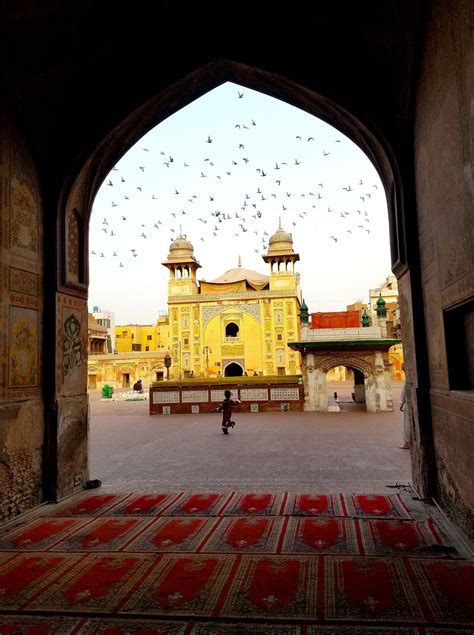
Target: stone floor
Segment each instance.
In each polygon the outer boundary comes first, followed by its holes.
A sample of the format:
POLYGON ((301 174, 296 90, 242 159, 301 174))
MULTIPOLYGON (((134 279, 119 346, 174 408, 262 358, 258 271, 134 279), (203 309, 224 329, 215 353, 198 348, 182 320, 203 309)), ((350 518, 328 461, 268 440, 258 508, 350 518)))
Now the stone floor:
MULTIPOLYGON (((217 490, 242 489, 258 491, 269 489, 300 490, 308 488, 321 491, 348 490, 363 492, 378 492, 390 485, 410 483, 410 452, 400 449, 403 415, 399 412, 368 413, 350 401, 350 387, 335 387, 341 400, 341 413, 285 413, 235 414, 236 426, 227 437, 220 432, 220 414, 153 416, 148 415, 148 401, 101 401, 99 391, 90 394, 91 426, 91 478, 101 478, 104 488, 125 491, 140 491, 162 489, 199 489, 217 490)), ((395 387, 394 398, 398 404, 400 387, 395 387)))
MULTIPOLYGON (((91 478, 99 478, 102 482, 101 491, 119 492, 196 491, 267 491, 388 493, 399 492, 415 514, 422 518, 429 514, 450 534, 465 557, 472 558, 474 547, 431 501, 417 501, 417 494, 411 484, 410 451, 400 449, 403 423, 401 412, 366 413, 362 404, 352 404, 350 384, 336 384, 327 392, 331 397, 336 389, 340 398, 341 413, 278 413, 240 414, 235 410, 236 427, 226 437, 220 430, 221 415, 148 415, 148 401, 103 401, 99 391, 90 392, 90 434, 91 478)), ((394 404, 399 404, 402 383, 393 388, 394 404)))

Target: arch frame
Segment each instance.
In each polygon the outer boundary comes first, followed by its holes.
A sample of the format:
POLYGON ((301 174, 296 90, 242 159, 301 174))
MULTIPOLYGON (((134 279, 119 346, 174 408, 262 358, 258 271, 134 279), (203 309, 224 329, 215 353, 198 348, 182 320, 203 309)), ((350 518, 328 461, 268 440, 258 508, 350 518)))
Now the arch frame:
POLYGON ((347 368, 351 368, 356 369, 363 373, 365 379, 374 372, 374 368, 364 359, 352 356, 342 354, 339 356, 334 356, 325 358, 315 361, 315 368, 325 373, 338 366, 344 366, 347 368))
MULTIPOLYGON (((407 258, 407 238, 405 229, 404 196, 401 174, 394 151, 378 127, 366 115, 362 118, 314 90, 274 73, 227 59, 216 59, 172 83, 132 112, 113 128, 93 147, 89 146, 77 159, 64 180, 58 202, 56 224, 56 269, 54 305, 50 306, 51 315, 57 314, 61 302, 76 301, 86 316, 89 276, 89 225, 93 202, 98 190, 117 161, 144 135, 168 117, 218 86, 228 81, 252 89, 301 109, 324 121, 352 140, 367 156, 380 176, 385 191, 388 209, 392 270, 398 278, 404 277, 406 298, 403 314, 407 321, 413 322, 412 304, 414 297, 407 258), (80 283, 68 277, 66 264, 67 212, 74 208, 82 222, 84 237, 80 256, 83 278, 80 283)), ((429 485, 430 459, 433 449, 431 422, 424 416, 424 437, 428 443, 421 459, 415 479, 423 492, 434 491, 429 485)), ((56 372, 55 381, 51 386, 50 400, 62 401, 71 391, 63 374, 56 372)), ((51 449, 46 450, 47 455, 53 457, 49 469, 58 475, 63 469, 59 460, 55 461, 61 441, 52 441, 51 449)), ((61 328, 55 327, 56 359, 52 359, 49 371, 53 377, 61 355, 58 351, 64 338, 61 328)), ((84 372, 82 392, 77 385, 74 389, 75 399, 87 404, 87 376, 84 372)), ((416 356, 424 354, 424 342, 418 343, 414 333, 409 333, 416 356)), ((416 335, 423 339, 424 324, 418 326, 416 335)), ((53 424, 53 438, 61 426, 57 422, 53 424)), ((84 475, 88 469, 84 460, 80 468, 84 475)), ((57 499, 71 491, 56 491, 57 499)), ((67 465, 68 470, 77 468, 67 465)), ((260 313, 255 318, 260 321, 260 313)))
POLYGON ((219 85, 230 82, 252 89, 301 109, 324 121, 348 137, 365 153, 379 174, 385 190, 388 210, 390 239, 393 272, 399 277, 408 269, 401 177, 395 155, 385 138, 372 121, 364 121, 331 100, 295 82, 270 72, 227 59, 219 58, 201 67, 170 85, 133 112, 107 134, 95 148, 89 148, 90 155, 79 158, 68 174, 59 200, 57 229, 60 252, 58 256, 58 284, 63 290, 74 289, 78 295, 86 296, 89 277, 88 262, 88 230, 93 201, 100 187, 116 163, 148 132, 172 114, 180 110, 219 85), (83 273, 82 283, 67 278, 66 249, 67 213, 74 208, 82 222, 85 233, 81 265, 83 273))

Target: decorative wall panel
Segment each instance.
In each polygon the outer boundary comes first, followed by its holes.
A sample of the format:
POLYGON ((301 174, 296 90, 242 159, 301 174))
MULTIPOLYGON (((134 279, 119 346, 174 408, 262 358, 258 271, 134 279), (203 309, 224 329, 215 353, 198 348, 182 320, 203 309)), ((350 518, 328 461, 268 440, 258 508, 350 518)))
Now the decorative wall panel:
POLYGON ((184 403, 209 402, 209 395, 208 390, 188 390, 182 392, 182 402, 184 403))
POLYGON ((179 391, 169 391, 167 392, 153 392, 153 404, 174 403, 179 403, 179 391))
POLYGON ((295 387, 279 387, 277 388, 271 388, 271 400, 274 401, 299 400, 299 389, 295 387))
POLYGON ((240 401, 268 401, 268 388, 254 388, 250 389, 240 389, 240 401))

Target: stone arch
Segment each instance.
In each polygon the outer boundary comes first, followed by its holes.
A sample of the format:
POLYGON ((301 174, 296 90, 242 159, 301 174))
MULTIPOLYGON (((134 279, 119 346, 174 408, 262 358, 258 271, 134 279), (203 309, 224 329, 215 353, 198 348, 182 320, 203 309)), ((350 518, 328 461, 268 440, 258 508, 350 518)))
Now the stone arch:
POLYGON ((365 378, 372 374, 374 370, 372 366, 365 360, 356 356, 342 355, 338 356, 334 356, 322 359, 316 363, 316 367, 323 372, 326 373, 332 368, 339 366, 344 366, 357 369, 363 373, 365 378))
MULTIPOLYGON (((85 345, 87 329, 87 290, 89 278, 88 241, 89 220, 95 196, 111 170, 124 154, 148 132, 171 115, 223 83, 230 81, 285 102, 319 118, 343 133, 362 149, 371 161, 382 180, 387 199, 392 260, 392 270, 398 277, 407 270, 403 208, 402 181, 395 155, 387 141, 368 119, 364 121, 329 99, 291 80, 268 71, 224 59, 216 59, 170 85, 104 132, 99 143, 92 141, 77 160, 64 180, 58 206, 58 235, 63 239, 57 241, 57 260, 60 264, 57 287, 56 310, 60 312, 62 303, 73 303, 85 345), (68 279, 65 263, 66 250, 65 245, 67 211, 74 208, 83 220, 83 239, 79 258, 84 271, 82 283, 68 279)), ((51 399, 74 393, 76 402, 82 402, 83 410, 87 411, 87 388, 86 373, 67 378, 61 370, 63 333, 58 327, 56 333, 55 357, 46 371, 56 378, 51 399), (74 378, 75 386, 69 386, 74 378)), ((56 480, 60 480, 60 473, 87 473, 87 457, 83 456, 79 466, 73 456, 64 467, 57 463, 49 465, 49 472, 57 473, 56 480)), ((408 301, 400 305, 404 321, 413 322, 411 305, 408 301)), ((59 487, 55 497, 60 498, 72 492, 70 484, 66 487, 59 487)), ((259 306, 244 309, 260 322, 259 306)), ((81 443, 87 448, 87 427, 85 426, 81 443)), ((53 455, 61 457, 61 439, 53 455)), ((203 315, 203 324, 213 316, 203 315)))
POLYGON ((89 157, 76 166, 63 190, 60 213, 64 214, 65 206, 71 203, 71 190, 79 195, 89 218, 95 194, 113 167, 135 143, 153 128, 169 116, 223 83, 230 81, 286 102, 311 114, 339 130, 359 146, 371 161, 380 176, 385 189, 389 214, 390 239, 392 258, 392 270, 399 276, 406 268, 405 233, 402 212, 402 189, 399 169, 392 149, 382 135, 371 126, 371 122, 365 122, 329 99, 285 78, 261 69, 225 59, 216 59, 177 81, 133 112, 107 134, 101 143, 90 149, 89 157))

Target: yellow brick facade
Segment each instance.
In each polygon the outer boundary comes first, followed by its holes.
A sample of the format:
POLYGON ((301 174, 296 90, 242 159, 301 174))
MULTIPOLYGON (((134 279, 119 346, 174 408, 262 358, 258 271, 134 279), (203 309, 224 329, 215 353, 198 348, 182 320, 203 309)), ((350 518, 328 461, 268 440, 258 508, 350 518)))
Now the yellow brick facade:
POLYGON ((299 310, 301 302, 299 276, 293 268, 299 257, 293 252, 291 236, 280 230, 270 238, 268 255, 264 257, 269 269, 268 276, 239 267, 228 271, 214 281, 197 283, 196 272, 200 265, 194 257, 192 244, 182 235, 172 243, 167 261, 163 263, 170 271, 168 303, 170 336, 169 349, 172 360, 170 377, 174 379, 188 377, 213 377, 243 375, 292 375, 301 373, 299 354, 287 348, 287 342, 299 336, 299 310))
POLYGON ((166 351, 169 345, 169 324, 167 315, 158 319, 155 325, 141 325, 135 324, 121 325, 115 326, 115 333, 116 349, 118 353, 160 351, 166 351))
POLYGON ((198 283, 196 274, 199 264, 195 258, 192 244, 182 234, 171 244, 168 259, 163 264, 169 269, 168 298, 169 316, 160 318, 155 325, 120 325, 115 328, 117 353, 158 351, 171 354, 170 378, 235 376, 240 375, 293 375, 301 373, 299 353, 287 348, 287 341, 298 339, 300 330, 299 315, 301 300, 299 276, 294 267, 299 257, 293 250, 291 235, 280 229, 270 238, 268 253, 264 258, 268 268, 268 275, 238 267, 230 270, 214 281, 198 283))

